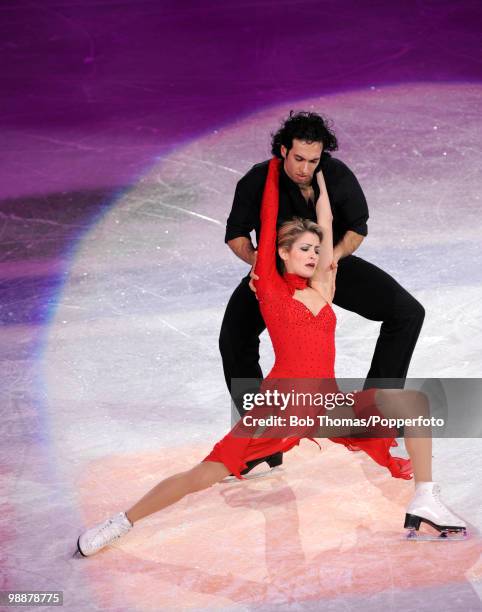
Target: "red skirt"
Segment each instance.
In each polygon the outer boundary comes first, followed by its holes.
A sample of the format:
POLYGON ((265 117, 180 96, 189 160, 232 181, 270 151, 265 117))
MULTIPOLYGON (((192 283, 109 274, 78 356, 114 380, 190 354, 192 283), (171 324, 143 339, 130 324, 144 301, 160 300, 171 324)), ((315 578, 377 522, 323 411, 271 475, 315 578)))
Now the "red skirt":
MULTIPOLYGON (((247 466, 247 462, 274 454, 278 452, 287 452, 300 443, 301 439, 306 438, 316 442, 309 434, 293 436, 284 438, 255 437, 242 437, 236 434, 236 425, 223 439, 216 443, 210 454, 202 460, 223 463, 229 471, 239 479, 243 479, 241 473, 247 466)), ((413 470, 409 459, 394 457, 390 454, 390 448, 398 445, 394 437, 380 438, 337 437, 328 439, 335 443, 342 444, 350 451, 364 451, 378 464, 388 469, 394 478, 411 479, 413 470)), ((377 407, 374 398, 377 389, 370 389, 365 391, 355 393, 355 403, 352 407, 356 417, 365 418, 371 415, 382 416, 377 407)))

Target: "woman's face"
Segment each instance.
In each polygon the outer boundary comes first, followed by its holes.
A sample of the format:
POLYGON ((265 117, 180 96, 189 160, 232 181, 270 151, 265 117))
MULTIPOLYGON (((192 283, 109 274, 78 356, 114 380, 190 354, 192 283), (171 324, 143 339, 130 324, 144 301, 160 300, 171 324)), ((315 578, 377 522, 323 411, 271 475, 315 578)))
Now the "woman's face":
POLYGON ((310 278, 314 273, 319 258, 320 240, 318 236, 310 232, 305 232, 296 239, 289 251, 283 249, 279 249, 279 254, 285 264, 286 271, 300 276, 306 278, 310 278))

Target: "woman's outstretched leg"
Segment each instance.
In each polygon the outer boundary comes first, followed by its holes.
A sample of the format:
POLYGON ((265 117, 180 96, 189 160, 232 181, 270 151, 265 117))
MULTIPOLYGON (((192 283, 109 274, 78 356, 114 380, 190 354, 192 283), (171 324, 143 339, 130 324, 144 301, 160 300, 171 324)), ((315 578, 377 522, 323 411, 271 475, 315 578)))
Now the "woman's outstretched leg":
POLYGON ((230 473, 224 464, 216 462, 207 461, 199 464, 187 471, 176 474, 163 480, 153 488, 126 512, 126 515, 132 524, 147 516, 175 503, 187 495, 210 487, 225 478, 230 473))
POLYGON ((188 471, 179 473, 163 480, 153 488, 126 512, 120 512, 104 522, 86 531, 79 537, 77 545, 79 552, 84 556, 91 556, 129 531, 135 523, 145 517, 171 505, 180 500, 187 495, 207 488, 220 481, 231 472, 220 462, 204 461, 188 471))

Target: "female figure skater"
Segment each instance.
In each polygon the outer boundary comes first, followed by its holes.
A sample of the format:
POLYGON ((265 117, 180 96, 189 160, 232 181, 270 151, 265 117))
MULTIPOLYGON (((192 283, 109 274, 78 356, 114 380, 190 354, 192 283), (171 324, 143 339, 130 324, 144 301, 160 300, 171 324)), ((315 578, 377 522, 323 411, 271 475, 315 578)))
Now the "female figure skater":
MULTIPOLYGON (((322 171, 317 174, 321 194, 316 206, 318 225, 308 220, 293 220, 282 225, 277 236, 276 229, 280 160, 273 158, 270 163, 261 209, 261 230, 256 267, 256 288, 261 310, 271 338, 275 354, 275 365, 266 379, 299 378, 334 379, 334 336, 336 320, 331 304, 334 293, 336 272, 333 268, 332 214, 322 171), (285 271, 281 276, 276 268, 276 249, 285 271)), ((285 452, 300 443, 300 437, 258 438, 240 436, 236 425, 213 449, 203 461, 189 470, 172 476, 160 482, 129 509, 84 532, 78 539, 78 550, 84 556, 92 555, 129 531, 137 521, 178 501, 188 494, 205 489, 222 480, 231 473, 240 478, 246 462, 278 452, 285 452)), ((363 450, 379 464, 388 468, 393 477, 410 479, 413 470, 415 481, 415 493, 407 509, 405 525, 413 536, 423 520, 446 536, 450 532, 465 532, 467 526, 441 502, 439 486, 432 481, 431 462, 431 436, 415 426, 405 426, 405 441, 410 460, 390 456, 389 448, 396 444, 393 438, 329 438, 353 450, 363 450)), ((411 407, 416 406, 416 415, 428 416, 422 395, 412 391, 370 389, 356 394, 354 406, 340 408, 342 416, 365 417, 369 414, 381 415, 376 406, 386 418, 408 418, 414 415, 411 407)))

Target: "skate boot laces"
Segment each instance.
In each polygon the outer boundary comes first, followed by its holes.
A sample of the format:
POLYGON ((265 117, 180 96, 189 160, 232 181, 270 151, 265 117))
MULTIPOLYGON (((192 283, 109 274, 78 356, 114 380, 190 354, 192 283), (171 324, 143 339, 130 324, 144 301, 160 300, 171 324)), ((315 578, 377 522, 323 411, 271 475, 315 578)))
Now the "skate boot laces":
POLYGON ((120 514, 108 519, 107 524, 100 529, 107 534, 106 537, 110 537, 113 540, 119 538, 126 533, 131 529, 131 525, 127 518, 124 514, 120 514))
POLYGON ((95 528, 86 532, 81 538, 85 543, 89 549, 100 549, 118 539, 130 530, 132 526, 123 512, 108 519, 102 524, 95 528))
POLYGON ((448 520, 455 519, 457 520, 458 518, 443 502, 441 498, 441 488, 439 484, 435 484, 433 488, 432 495, 434 500, 442 512, 444 517, 448 520))
POLYGON ((447 511, 447 509, 441 499, 441 489, 440 485, 436 484, 435 484, 433 488, 432 493, 433 497, 438 505, 446 511, 447 511))

